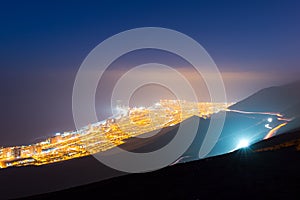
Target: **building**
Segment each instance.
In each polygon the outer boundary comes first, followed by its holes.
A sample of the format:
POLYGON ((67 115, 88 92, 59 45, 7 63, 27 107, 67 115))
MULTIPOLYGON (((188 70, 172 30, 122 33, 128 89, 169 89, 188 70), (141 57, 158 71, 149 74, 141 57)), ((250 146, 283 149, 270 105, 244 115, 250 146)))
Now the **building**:
POLYGON ((3 148, 2 151, 2 158, 8 158, 12 156, 12 149, 9 147, 5 148, 3 148))
POLYGON ((62 140, 62 136, 61 135, 57 135, 51 138, 50 139, 50 143, 53 144, 60 142, 62 140))
POLYGON ((18 158, 22 157, 21 156, 21 148, 19 147, 14 147, 12 151, 12 154, 15 159, 18 158))
POLYGON ((5 162, 1 161, 0 162, 0 168, 5 168, 6 166, 5 162))
POLYGON ((42 147, 40 145, 36 145, 34 148, 34 154, 40 154, 42 151, 42 147))

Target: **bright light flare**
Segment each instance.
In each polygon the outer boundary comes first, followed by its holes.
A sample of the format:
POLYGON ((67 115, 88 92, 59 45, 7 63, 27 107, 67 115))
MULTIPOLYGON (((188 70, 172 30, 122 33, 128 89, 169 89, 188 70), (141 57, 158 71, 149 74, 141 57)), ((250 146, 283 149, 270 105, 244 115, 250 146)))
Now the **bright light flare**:
POLYGON ((243 140, 240 140, 237 146, 237 149, 246 148, 249 146, 249 141, 245 139, 241 139, 243 140))
POLYGON ((270 124, 273 120, 273 118, 268 118, 267 120, 270 124))

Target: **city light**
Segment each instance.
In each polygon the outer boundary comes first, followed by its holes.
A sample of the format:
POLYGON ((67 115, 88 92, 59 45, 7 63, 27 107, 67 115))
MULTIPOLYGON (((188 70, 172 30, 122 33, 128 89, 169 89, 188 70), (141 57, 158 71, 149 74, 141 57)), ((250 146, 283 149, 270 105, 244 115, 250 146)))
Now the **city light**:
POLYGON ((0 148, 0 168, 4 168, 12 166, 41 165, 82 157, 101 152, 106 151, 124 143, 124 140, 167 127, 176 125, 193 116, 197 116, 203 118, 209 118, 211 115, 220 111, 224 111, 232 104, 226 103, 196 102, 191 102, 176 100, 162 100, 151 107, 143 107, 143 106, 131 108, 123 106, 118 106, 119 113, 103 121, 88 125, 76 131, 64 132, 63 133, 57 132, 52 137, 40 142, 26 146, 22 146, 6 147, 0 148))

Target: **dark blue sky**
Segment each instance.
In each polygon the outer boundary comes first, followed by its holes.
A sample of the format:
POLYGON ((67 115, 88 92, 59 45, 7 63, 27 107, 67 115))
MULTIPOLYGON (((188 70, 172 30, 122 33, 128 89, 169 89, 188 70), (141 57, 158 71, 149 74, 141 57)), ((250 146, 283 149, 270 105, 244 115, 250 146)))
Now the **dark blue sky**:
POLYGON ((0 134, 0 145, 6 145, 32 142, 41 136, 52 134, 57 131, 63 131, 74 128, 71 109, 71 99, 74 77, 82 61, 93 48, 102 41, 111 36, 122 31, 134 28, 152 26, 174 29, 190 36, 204 46, 224 74, 230 100, 239 100, 261 88, 275 84, 285 83, 298 77, 300 70, 300 42, 299 38, 300 32, 300 1, 114 1, 93 1, 2 1, 0 8, 0 61, 1 71, 0 80, 2 95, 1 112, 0 116, 3 133, 0 134), (247 75, 247 81, 242 77, 247 75))
POLYGON ((24 2, 7 1, 2 3, 0 8, 1 28, 0 36, 1 46, 1 67, 9 67, 17 70, 25 68, 29 70, 42 67, 57 68, 78 68, 82 60, 91 49, 108 37, 125 30, 138 27, 149 26, 156 26, 174 29, 182 32, 192 37, 202 44, 215 60, 221 69, 228 70, 236 69, 243 70, 277 69, 286 68, 296 70, 299 64, 298 54, 300 49, 299 41, 300 29, 299 23, 300 15, 300 3, 296 1, 148 1, 101 1, 97 3, 85 1, 53 2, 28 1, 24 2))

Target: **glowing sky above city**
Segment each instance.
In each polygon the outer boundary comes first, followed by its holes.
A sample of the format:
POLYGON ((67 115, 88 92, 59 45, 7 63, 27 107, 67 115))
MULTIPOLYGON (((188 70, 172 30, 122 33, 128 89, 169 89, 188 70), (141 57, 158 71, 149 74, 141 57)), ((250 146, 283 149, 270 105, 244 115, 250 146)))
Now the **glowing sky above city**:
MULTIPOLYGON (((265 87, 287 83, 298 78, 300 70, 300 39, 299 13, 300 5, 299 1, 191 1, 130 1, 102 1, 97 3, 84 1, 66 2, 47 2, 2 2, 0 9, 0 60, 1 110, 0 117, 2 129, 0 136, 0 145, 14 145, 33 142, 61 130, 65 131, 74 129, 71 106, 73 82, 77 71, 83 60, 94 47, 107 38, 122 31, 134 28, 152 26, 170 28, 181 32, 193 38, 203 46, 214 60, 221 71, 225 84, 229 101, 238 101, 265 87)), ((124 66, 155 60, 167 63, 184 71, 195 84, 199 84, 199 95, 206 99, 204 92, 205 88, 193 74, 184 62, 166 53, 162 55, 158 52, 157 51, 139 52, 115 63, 115 67, 112 72, 117 73, 122 70, 124 66)), ((98 102, 99 116, 105 118, 108 114, 107 108, 101 104, 101 100, 106 101, 105 94, 97 94, 98 102)), ((158 76, 153 72, 152 76, 158 76)))

